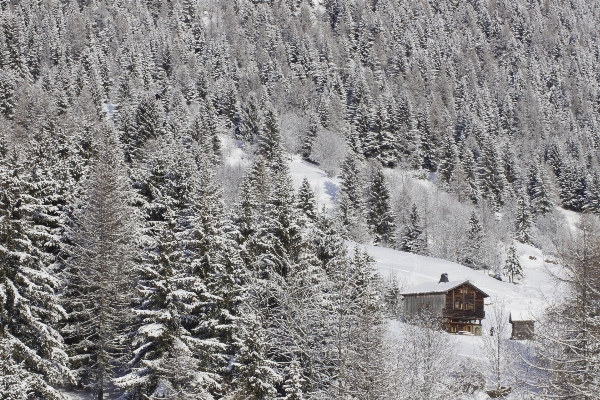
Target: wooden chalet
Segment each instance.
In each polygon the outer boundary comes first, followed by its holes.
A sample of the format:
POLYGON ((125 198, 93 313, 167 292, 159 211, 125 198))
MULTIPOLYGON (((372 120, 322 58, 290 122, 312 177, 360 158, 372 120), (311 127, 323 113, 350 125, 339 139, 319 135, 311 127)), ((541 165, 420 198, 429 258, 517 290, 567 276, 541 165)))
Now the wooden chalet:
POLYGON ((512 330, 511 339, 516 340, 529 340, 533 339, 534 335, 534 324, 536 320, 534 316, 529 311, 519 310, 515 310, 510 312, 509 321, 512 326, 512 330))
POLYGON ((481 320, 485 318, 484 300, 488 295, 467 280, 449 282, 447 274, 443 274, 439 283, 425 283, 414 287, 402 293, 404 306, 404 314, 408 316, 417 314, 426 309, 438 316, 445 330, 450 333, 467 332, 476 335, 481 335, 482 329, 481 320))

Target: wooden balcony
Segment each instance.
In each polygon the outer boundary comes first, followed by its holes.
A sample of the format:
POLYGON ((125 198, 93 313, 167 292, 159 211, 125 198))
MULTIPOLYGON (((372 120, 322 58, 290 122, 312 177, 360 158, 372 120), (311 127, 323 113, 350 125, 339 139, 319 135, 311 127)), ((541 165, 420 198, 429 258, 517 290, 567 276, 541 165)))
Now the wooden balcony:
POLYGON ((443 317, 448 318, 453 318, 476 319, 485 319, 485 310, 475 310, 453 309, 449 309, 443 308, 443 317))

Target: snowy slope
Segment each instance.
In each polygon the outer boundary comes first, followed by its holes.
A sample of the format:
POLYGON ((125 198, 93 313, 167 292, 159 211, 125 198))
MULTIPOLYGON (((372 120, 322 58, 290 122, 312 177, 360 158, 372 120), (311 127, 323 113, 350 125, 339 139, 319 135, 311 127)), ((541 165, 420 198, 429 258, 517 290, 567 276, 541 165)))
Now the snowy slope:
MULTIPOLYGON (((394 250, 382 247, 359 245, 376 259, 376 268, 383 277, 394 275, 404 289, 426 282, 438 282, 442 273, 448 273, 450 281, 467 279, 489 295, 492 302, 497 298, 504 298, 508 309, 528 310, 536 314, 540 313, 546 305, 546 296, 554 294, 560 289, 546 271, 558 269, 555 265, 544 263, 541 251, 525 245, 518 245, 518 251, 522 254, 519 258, 524 270, 525 277, 522 282, 517 285, 497 280, 482 271, 477 271, 453 262, 394 250), (532 256, 535 260, 528 258, 532 256)), ((354 247, 355 243, 347 242, 350 248, 354 247)))
POLYGON ((315 194, 316 200, 320 207, 324 206, 328 209, 332 210, 340 183, 338 178, 329 178, 326 173, 320 169, 315 165, 302 160, 300 156, 295 155, 290 158, 289 166, 295 189, 299 188, 304 178, 307 178, 315 194))

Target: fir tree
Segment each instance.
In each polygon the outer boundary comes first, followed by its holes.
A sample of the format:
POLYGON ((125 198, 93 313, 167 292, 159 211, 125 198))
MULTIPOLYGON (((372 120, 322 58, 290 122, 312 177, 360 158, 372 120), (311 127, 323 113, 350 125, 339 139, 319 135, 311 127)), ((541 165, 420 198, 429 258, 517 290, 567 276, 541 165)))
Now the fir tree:
POLYGON ((376 244, 385 244, 394 243, 396 226, 395 223, 395 217, 391 209, 390 200, 390 191, 383 172, 382 168, 378 165, 373 172, 371 180, 371 184, 369 189, 368 210, 368 217, 367 221, 374 236, 374 240, 376 244))
POLYGON ((298 206, 302 211, 307 218, 311 221, 315 221, 317 214, 317 207, 314 193, 310 186, 307 178, 305 177, 299 189, 298 196, 298 206))
POLYGON ((114 369, 123 359, 126 352, 125 335, 131 328, 131 321, 128 309, 132 296, 133 245, 132 240, 136 228, 135 211, 131 206, 133 197, 127 178, 122 175, 124 165, 120 158, 121 150, 116 139, 108 131, 98 139, 98 153, 89 176, 85 183, 85 196, 74 218, 74 223, 69 236, 71 244, 68 249, 70 257, 67 261, 68 322, 63 329, 68 345, 68 352, 81 385, 92 390, 101 399, 114 373, 114 369))
POLYGON ((273 107, 268 103, 266 106, 265 117, 259 132, 258 143, 258 153, 271 163, 279 163, 282 157, 281 138, 280 128, 276 113, 273 107))
POLYGON ((361 238, 364 240, 368 229, 366 219, 366 208, 364 203, 361 182, 361 165, 359 157, 355 154, 351 152, 346 158, 342 166, 340 176, 342 183, 338 200, 338 213, 342 223, 350 236, 356 239, 361 238))
POLYGON ((427 255, 427 241, 424 229, 421 220, 421 216, 415 203, 412 206, 402 233, 400 244, 400 250, 412 253, 423 255, 427 255))
POLYGON ((515 278, 520 279, 524 278, 523 271, 517 256, 516 251, 516 247, 513 245, 511 245, 508 250, 505 263, 504 270, 509 278, 509 282, 515 283, 515 278))
POLYGON ((284 382, 283 388, 286 396, 282 399, 289 400, 303 400, 305 399, 302 388, 305 381, 302 377, 302 371, 300 366, 297 361, 292 361, 288 369, 287 374, 287 378, 284 382))
POLYGON ((309 118, 308 126, 306 130, 302 144, 301 153, 302 157, 306 159, 310 159, 311 154, 313 145, 318 133, 319 125, 317 118, 314 114, 311 114, 309 118))
POLYGON ((32 398, 59 399, 63 397, 54 387, 71 377, 68 367, 68 360, 61 335, 54 327, 66 316, 56 294, 59 282, 48 265, 43 264, 42 251, 36 247, 30 238, 36 236, 33 230, 32 215, 36 206, 36 200, 25 195, 28 186, 21 176, 23 171, 16 160, 16 156, 12 154, 1 159, 0 172, 1 187, 0 196, 0 353, 2 357, 0 381, 0 398, 32 398))
POLYGON ((539 158, 537 156, 531 163, 529 169, 527 187, 527 192, 529 196, 533 213, 543 215, 551 211, 553 207, 550 198, 549 188, 544 166, 539 162, 539 158))
POLYGON ((515 218, 515 228, 514 239, 522 243, 527 244, 531 244, 532 239, 531 237, 530 230, 532 226, 532 221, 528 199, 528 198, 523 190, 519 196, 517 203, 517 210, 515 218))
POLYGON ((453 176, 454 170, 459 163, 458 156, 458 152, 453 136, 450 134, 446 136, 446 140, 444 141, 440 156, 440 161, 438 167, 438 172, 441 178, 444 183, 450 183, 453 176))
POLYGON ((470 268, 479 269, 483 267, 482 258, 482 249, 484 237, 483 227, 474 211, 472 213, 469 222, 469 229, 466 236, 466 246, 462 260, 462 263, 470 268))

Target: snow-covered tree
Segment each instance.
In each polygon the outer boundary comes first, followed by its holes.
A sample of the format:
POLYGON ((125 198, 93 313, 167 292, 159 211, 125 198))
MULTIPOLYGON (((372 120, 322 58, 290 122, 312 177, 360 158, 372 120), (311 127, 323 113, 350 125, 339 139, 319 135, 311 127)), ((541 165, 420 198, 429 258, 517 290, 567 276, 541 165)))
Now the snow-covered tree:
POLYGON ((314 221, 316 218, 317 206, 314 193, 307 178, 304 178, 298 192, 298 206, 302 211, 306 217, 310 220, 314 221))
POLYGON ((420 213, 415 203, 411 207, 411 208, 404 227, 402 233, 400 240, 400 250, 423 255, 427 255, 427 237, 425 233, 425 229, 422 224, 420 213))
POLYGON ((472 212, 469 222, 469 229, 467 232, 464 252, 462 255, 462 263, 466 266, 476 269, 479 269, 483 267, 482 253, 483 249, 484 235, 483 227, 478 218, 475 212, 472 212))
POLYGON ((391 200, 390 190, 381 166, 377 165, 372 173, 371 182, 368 195, 367 207, 368 207, 367 221, 374 236, 374 240, 376 244, 387 244, 394 243, 396 226, 395 221, 395 216, 392 211, 390 202, 391 200))
POLYGON ((56 293, 60 284, 49 265, 44 264, 43 250, 36 247, 30 238, 35 236, 33 217, 37 204, 37 200, 26 195, 28 183, 22 177, 23 171, 15 153, 11 153, 0 159, 0 179, 1 183, 0 198, 0 353, 2 357, 0 380, 0 397, 5 398, 27 399, 34 398, 60 399, 62 396, 55 387, 71 377, 68 366, 68 357, 64 350, 63 337, 54 327, 66 316, 56 293))
POLYGON ((100 399, 114 376, 114 368, 122 364, 127 348, 126 336, 133 326, 129 308, 132 298, 135 246, 134 240, 137 226, 135 210, 132 206, 133 196, 129 180, 123 174, 124 168, 120 146, 111 131, 104 131, 97 140, 98 154, 93 163, 91 172, 84 183, 85 195, 74 216, 74 224, 70 231, 69 238, 72 244, 68 248, 70 257, 67 261, 67 282, 65 307, 68 313, 68 320, 63 330, 68 345, 68 352, 81 386, 91 389, 100 399))
POLYGON ((528 198, 523 190, 518 197, 517 204, 517 208, 515 218, 515 226, 514 239, 522 243, 527 244, 531 244, 532 239, 531 235, 530 230, 532 226, 532 219, 530 211, 530 207, 528 198))
POLYGON ((523 278, 523 270, 518 258, 515 245, 511 245, 508 249, 505 262, 504 267, 505 274, 509 277, 509 282, 516 283, 516 280, 523 278))
POLYGON ((527 192, 529 196, 532 209, 535 214, 543 215, 551 211, 553 207, 550 197, 549 188, 549 183, 546 174, 545 166, 539 162, 539 158, 537 156, 531 163, 529 169, 527 187, 527 192))

